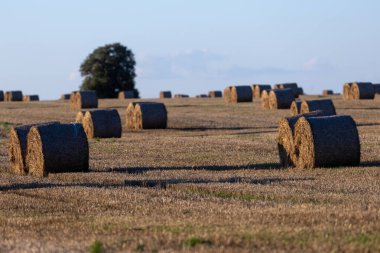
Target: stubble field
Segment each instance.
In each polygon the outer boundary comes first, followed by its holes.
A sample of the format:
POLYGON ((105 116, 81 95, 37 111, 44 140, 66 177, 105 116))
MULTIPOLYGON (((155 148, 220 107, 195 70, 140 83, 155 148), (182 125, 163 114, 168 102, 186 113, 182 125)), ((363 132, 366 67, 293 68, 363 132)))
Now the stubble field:
MULTIPOLYGON (((101 248, 106 252, 273 252, 342 252, 380 252, 380 98, 370 101, 344 101, 338 96, 333 98, 338 114, 350 114, 357 122, 361 143, 361 167, 320 168, 312 170, 280 169, 276 140, 278 119, 289 114, 289 110, 267 111, 261 108, 260 101, 233 105, 227 104, 221 99, 181 99, 161 100, 166 104, 168 112, 168 130, 123 131, 122 139, 89 139, 90 153, 90 173, 51 174, 46 178, 16 176, 9 173, 8 150, 8 129, 19 124, 57 120, 63 122, 74 122, 76 112, 70 111, 68 102, 0 102, 0 252, 87 252, 101 248)), ((129 101, 109 100, 100 100, 100 108, 117 108, 125 125, 125 111, 129 101)), ((308 99, 317 97, 303 96, 308 99)))

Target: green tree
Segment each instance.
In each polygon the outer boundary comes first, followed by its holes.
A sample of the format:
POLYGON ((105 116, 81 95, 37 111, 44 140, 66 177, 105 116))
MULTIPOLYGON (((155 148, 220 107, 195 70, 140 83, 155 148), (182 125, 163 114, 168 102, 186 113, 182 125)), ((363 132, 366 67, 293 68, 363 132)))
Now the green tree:
POLYGON ((90 54, 80 66, 81 75, 85 78, 81 86, 81 90, 95 90, 99 98, 113 98, 117 97, 118 91, 130 90, 134 90, 135 94, 135 97, 139 97, 138 91, 135 87, 135 61, 133 52, 126 47, 119 43, 114 43, 99 47, 90 54))

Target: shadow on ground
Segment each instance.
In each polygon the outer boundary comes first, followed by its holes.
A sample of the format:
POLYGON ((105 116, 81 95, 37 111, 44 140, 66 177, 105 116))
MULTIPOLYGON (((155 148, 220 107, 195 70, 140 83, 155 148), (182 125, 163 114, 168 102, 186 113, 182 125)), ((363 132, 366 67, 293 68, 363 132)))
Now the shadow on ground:
POLYGON ((112 172, 113 173, 122 173, 137 174, 141 174, 148 171, 154 171, 177 170, 200 170, 215 171, 238 170, 276 170, 281 169, 280 163, 261 163, 263 164, 243 165, 230 165, 232 166, 224 165, 198 166, 179 166, 157 167, 140 167, 118 168, 112 168, 99 171, 94 171, 92 172, 108 173, 112 172))
POLYGON ((37 189, 46 188, 69 187, 77 187, 100 188, 110 188, 133 187, 144 187, 149 188, 153 187, 165 189, 171 185, 184 184, 197 184, 220 183, 229 183, 227 184, 239 183, 259 185, 267 185, 278 184, 287 181, 295 181, 316 180, 312 177, 298 178, 291 178, 269 177, 259 178, 237 177, 230 177, 232 178, 218 179, 171 179, 149 180, 125 180, 124 183, 117 184, 85 183, 36 183, 37 182, 29 183, 20 183, 8 185, 0 186, 0 191, 4 192, 8 191, 21 190, 37 189))

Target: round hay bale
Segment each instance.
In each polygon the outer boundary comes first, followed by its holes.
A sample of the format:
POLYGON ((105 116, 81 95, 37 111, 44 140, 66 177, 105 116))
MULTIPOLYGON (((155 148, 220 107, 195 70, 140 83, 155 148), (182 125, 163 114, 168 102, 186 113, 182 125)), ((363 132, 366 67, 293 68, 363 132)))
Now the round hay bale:
POLYGON ((98 101, 97 96, 95 91, 76 91, 71 94, 70 99, 70 105, 71 109, 76 110, 78 110, 90 108, 97 108, 98 106, 98 101))
POLYGON ((282 83, 284 84, 280 84, 279 87, 281 89, 291 89, 295 98, 298 98, 301 92, 303 95, 303 90, 300 90, 297 83, 282 83))
POLYGON ((75 172, 86 172, 89 168, 89 148, 86 134, 84 131, 82 124, 74 123, 69 124, 57 124, 34 126, 31 128, 27 137, 27 156, 26 160, 29 171, 29 175, 38 176, 46 176, 50 173, 75 172))
POLYGON ((7 91, 5 95, 6 101, 23 101, 23 95, 22 91, 7 91))
POLYGON ((253 85, 253 94, 254 98, 259 98, 257 99, 261 98, 262 91, 264 90, 269 91, 271 90, 271 86, 269 85, 262 85, 256 84, 258 85, 253 85))
POLYGON ((332 100, 328 99, 325 99, 321 100, 315 100, 305 101, 307 100, 302 101, 300 114, 320 110, 318 111, 322 111, 323 115, 326 116, 336 115, 336 111, 332 100))
POLYGON ((343 96, 344 100, 348 100, 352 99, 351 92, 351 85, 354 83, 345 83, 343 86, 343 96))
POLYGON ((266 109, 270 109, 269 100, 269 92, 271 91, 263 90, 261 96, 261 103, 263 108, 266 109))
POLYGON ((224 98, 225 102, 230 103, 231 99, 231 92, 232 86, 229 86, 225 88, 224 91, 224 98))
POLYGON ((294 100, 294 94, 292 90, 293 89, 278 89, 276 90, 271 90, 269 94, 269 105, 270 109, 290 109, 291 104, 294 100))
POLYGON ((160 94, 160 98, 172 98, 172 94, 171 91, 161 91, 160 94))
POLYGON ((39 101, 39 96, 37 95, 25 95, 27 96, 23 96, 23 100, 24 102, 39 101))
POLYGON ((101 110, 87 111, 83 119, 83 127, 88 138, 120 138, 122 133, 121 119, 117 110, 115 109, 110 109, 108 110, 101 110))
POLYGON ((222 98, 223 96, 222 91, 209 91, 208 96, 208 97, 213 98, 222 98))
POLYGON ((75 121, 75 123, 78 123, 83 124, 83 119, 85 115, 86 111, 79 111, 76 116, 75 121))
POLYGON ((296 166, 300 168, 332 167, 341 166, 357 166, 360 162, 360 141, 355 121, 349 116, 343 115, 345 116, 336 116, 314 117, 307 118, 303 117, 298 120, 295 126, 294 140, 295 144, 295 152, 298 153, 298 158, 296 166))
POLYGON ((70 98, 70 94, 62 94, 60 98, 60 100, 69 100, 70 98))
POLYGON ((374 99, 375 95, 375 91, 372 83, 368 82, 356 82, 351 85, 351 89, 350 91, 352 99, 356 100, 363 99, 374 99))
POLYGON ((293 101, 291 104, 290 108, 291 114, 291 116, 295 116, 301 113, 301 106, 302 102, 300 101, 293 101))
POLYGON ((118 94, 118 98, 123 100, 126 99, 131 99, 135 98, 135 94, 134 90, 129 90, 125 91, 120 91, 118 94))
POLYGON ((253 96, 252 92, 252 88, 249 86, 233 86, 231 89, 230 102, 233 103, 248 102, 252 102, 253 96))
POLYGON ((161 103, 139 103, 135 105, 134 114, 134 129, 163 129, 167 128, 167 111, 165 105, 161 103))
POLYGON ((199 98, 208 98, 208 95, 204 94, 199 94, 201 95, 197 95, 194 97, 199 98))
POLYGON ((4 93, 1 89, 0 91, 0 101, 4 101, 5 100, 4 93))
POLYGON ((174 98, 189 98, 189 95, 185 94, 176 94, 175 93, 174 98))
POLYGON ((380 84, 373 84, 375 94, 380 94, 380 84))
POLYGON ((28 168, 26 163, 27 145, 27 136, 31 127, 38 125, 60 124, 57 122, 47 122, 45 123, 37 124, 25 125, 14 127, 10 130, 9 145, 9 155, 11 167, 13 173, 19 175, 28 175, 28 168))
POLYGON ((315 112, 306 113, 291 117, 287 117, 280 119, 278 129, 278 135, 277 140, 279 156, 282 167, 290 167, 295 166, 297 159, 297 155, 295 151, 294 140, 294 127, 298 119, 302 117, 314 117, 323 116, 322 111, 313 111, 315 112))
POLYGON ((333 95, 333 90, 323 90, 322 95, 326 96, 331 95, 333 95))

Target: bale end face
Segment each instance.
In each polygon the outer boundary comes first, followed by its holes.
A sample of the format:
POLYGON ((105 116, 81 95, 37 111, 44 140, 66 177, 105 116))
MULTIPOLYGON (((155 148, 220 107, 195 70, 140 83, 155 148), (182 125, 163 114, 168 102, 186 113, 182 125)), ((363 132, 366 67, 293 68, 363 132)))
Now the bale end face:
POLYGON ((295 116, 301 113, 301 101, 293 101, 291 104, 290 110, 291 114, 291 116, 295 116))
POLYGON ((11 166, 13 173, 14 173, 18 175, 26 175, 28 172, 25 165, 25 162, 24 158, 20 141, 19 137, 15 129, 13 127, 10 132, 9 147, 9 155, 11 166))
POLYGON ((261 96, 261 103, 263 108, 266 109, 270 109, 269 100, 269 95, 267 90, 263 90, 261 96))

